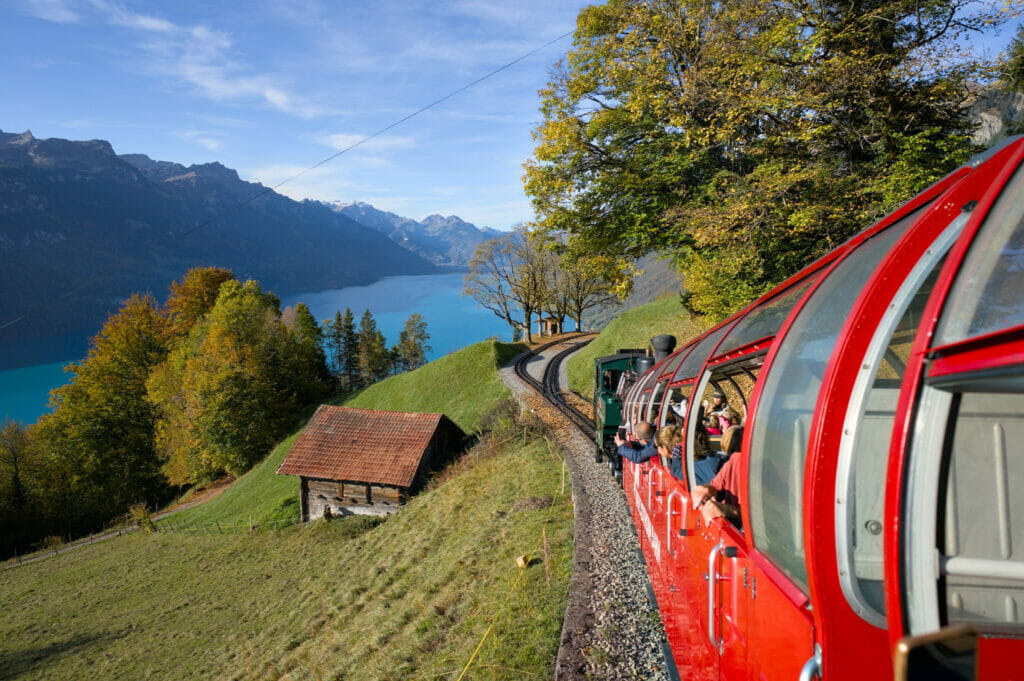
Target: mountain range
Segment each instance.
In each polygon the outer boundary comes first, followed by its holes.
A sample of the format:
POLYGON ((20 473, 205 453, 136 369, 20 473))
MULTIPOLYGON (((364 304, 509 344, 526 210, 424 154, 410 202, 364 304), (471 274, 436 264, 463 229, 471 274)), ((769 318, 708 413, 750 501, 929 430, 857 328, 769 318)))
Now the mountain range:
POLYGON ((480 228, 456 216, 428 215, 422 222, 377 209, 369 204, 361 202, 344 203, 334 202, 329 204, 336 212, 385 234, 398 244, 440 266, 465 267, 477 246, 485 240, 503 235, 504 232, 486 227, 480 228))
MULTIPOLYGON (((9 349, 27 339, 61 335, 82 336, 97 332, 105 317, 132 293, 150 291, 162 300, 171 281, 180 278, 190 267, 215 265, 232 269, 239 279, 253 278, 279 295, 366 284, 386 276, 437 273, 465 263, 473 247, 445 242, 444 232, 456 240, 484 233, 455 217, 432 216, 421 223, 393 216, 406 227, 384 230, 352 219, 340 208, 309 200, 298 202, 239 178, 237 172, 218 163, 185 166, 136 154, 116 155, 109 142, 35 138, 30 131, 18 134, 0 132, 0 369, 57 359, 38 356, 14 358, 9 349), (402 245, 388 237, 393 233, 406 243, 402 245)), ((363 215, 390 215, 361 203, 363 215)))

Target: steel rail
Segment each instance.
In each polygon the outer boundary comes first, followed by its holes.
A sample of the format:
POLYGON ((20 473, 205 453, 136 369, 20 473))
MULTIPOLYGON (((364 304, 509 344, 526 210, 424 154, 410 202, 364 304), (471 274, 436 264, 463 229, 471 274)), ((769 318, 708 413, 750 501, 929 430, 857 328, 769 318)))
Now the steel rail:
POLYGON ((591 419, 568 403, 559 389, 559 368, 564 358, 593 340, 593 336, 585 341, 574 343, 547 361, 541 382, 534 378, 527 369, 528 363, 541 352, 555 345, 567 342, 565 338, 554 341, 522 354, 514 365, 515 374, 524 382, 559 411, 588 438, 593 440, 595 426, 591 419))

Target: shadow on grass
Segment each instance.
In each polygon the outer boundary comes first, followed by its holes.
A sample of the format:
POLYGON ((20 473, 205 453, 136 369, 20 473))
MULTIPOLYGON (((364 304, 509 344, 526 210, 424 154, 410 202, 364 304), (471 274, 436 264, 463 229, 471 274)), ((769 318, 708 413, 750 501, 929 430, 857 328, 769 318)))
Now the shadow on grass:
POLYGON ((0 653, 0 681, 4 681, 28 674, 41 665, 52 662, 61 657, 94 646, 107 643, 121 638, 125 635, 106 632, 101 633, 79 634, 64 640, 37 647, 31 647, 13 651, 0 653))

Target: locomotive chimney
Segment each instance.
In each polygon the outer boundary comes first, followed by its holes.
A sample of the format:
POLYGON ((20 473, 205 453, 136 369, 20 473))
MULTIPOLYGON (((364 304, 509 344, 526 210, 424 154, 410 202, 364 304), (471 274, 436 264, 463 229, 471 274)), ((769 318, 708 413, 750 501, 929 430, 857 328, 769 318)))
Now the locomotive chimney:
POLYGON ((654 357, 655 363, 660 362, 672 353, 676 345, 676 338, 671 335, 666 334, 652 337, 650 343, 654 350, 654 357))

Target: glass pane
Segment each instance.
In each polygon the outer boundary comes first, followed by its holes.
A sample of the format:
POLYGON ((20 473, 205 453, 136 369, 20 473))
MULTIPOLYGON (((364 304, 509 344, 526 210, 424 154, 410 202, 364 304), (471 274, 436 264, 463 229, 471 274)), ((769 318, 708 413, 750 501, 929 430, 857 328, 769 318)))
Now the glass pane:
POLYGON ((664 370, 658 372, 661 374, 669 374, 670 376, 674 374, 679 364, 685 357, 687 353, 686 349, 677 353, 666 361, 664 370))
POLYGON ((898 397, 907 359, 926 304, 950 246, 967 220, 960 217, 942 236, 904 283, 881 323, 863 361, 844 426, 844 438, 841 444, 840 485, 845 486, 837 530, 840 566, 845 565, 854 578, 852 584, 843 578, 844 589, 855 610, 880 626, 884 625, 885 599, 883 584, 883 540, 884 502, 888 456, 898 397))
POLYGON ((1019 628, 1024 622, 1024 524, 1024 394, 978 392, 961 394, 958 409, 954 399, 953 443, 945 493, 945 523, 941 563, 944 576, 947 623, 976 623, 1019 628))
POLYGON ((936 336, 938 346, 1024 324, 1024 168, 1017 171, 985 218, 985 222, 971 247, 952 288, 936 336))
POLYGON ((692 384, 682 386, 678 386, 669 390, 667 400, 663 403, 661 415, 659 419, 660 426, 671 425, 682 425, 685 412, 688 401, 689 395, 692 389, 692 384))
POLYGON ((653 393, 653 398, 651 401, 647 411, 645 421, 654 423, 661 410, 663 396, 667 385, 667 381, 664 381, 657 385, 653 393))
POLYGON ((761 405, 752 422, 749 491, 755 545, 805 590, 807 581, 802 520, 804 469, 811 420, 826 366, 845 322, 866 281, 898 239, 921 213, 919 209, 861 245, 841 263, 812 295, 782 341, 763 389, 761 405))
POLYGON ((795 305, 818 277, 819 273, 814 273, 804 281, 797 284, 746 315, 733 329, 716 352, 716 355, 722 355, 753 342, 776 334, 795 305))
POLYGON ((722 337, 731 326, 726 324, 709 335, 699 342, 692 352, 686 357, 673 376, 673 382, 696 376, 712 351, 722 337))

